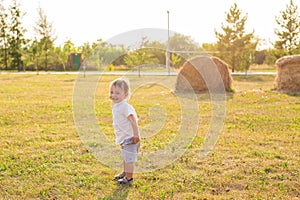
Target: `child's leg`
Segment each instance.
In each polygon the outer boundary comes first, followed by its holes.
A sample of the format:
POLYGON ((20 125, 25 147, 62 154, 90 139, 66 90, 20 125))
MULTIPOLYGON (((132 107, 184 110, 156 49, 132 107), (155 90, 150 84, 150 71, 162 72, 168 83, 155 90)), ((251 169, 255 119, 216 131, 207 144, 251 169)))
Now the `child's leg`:
POLYGON ((133 178, 134 166, 134 162, 138 161, 137 160, 137 156, 139 147, 140 144, 138 142, 137 144, 127 145, 123 147, 122 151, 122 155, 124 159, 124 169, 125 175, 128 181, 129 180, 132 178, 133 178))
POLYGON ((126 175, 125 175, 128 181, 129 180, 132 178, 133 178, 134 167, 134 163, 133 162, 129 163, 125 163, 124 161, 124 170, 126 175))

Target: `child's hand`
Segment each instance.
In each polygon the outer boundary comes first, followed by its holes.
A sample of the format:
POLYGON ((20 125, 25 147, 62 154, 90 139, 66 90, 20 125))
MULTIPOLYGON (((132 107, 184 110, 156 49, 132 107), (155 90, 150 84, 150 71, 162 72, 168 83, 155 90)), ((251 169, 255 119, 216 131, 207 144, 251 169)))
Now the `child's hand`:
POLYGON ((133 144, 135 144, 139 142, 139 137, 135 137, 135 135, 132 140, 133 140, 133 144))

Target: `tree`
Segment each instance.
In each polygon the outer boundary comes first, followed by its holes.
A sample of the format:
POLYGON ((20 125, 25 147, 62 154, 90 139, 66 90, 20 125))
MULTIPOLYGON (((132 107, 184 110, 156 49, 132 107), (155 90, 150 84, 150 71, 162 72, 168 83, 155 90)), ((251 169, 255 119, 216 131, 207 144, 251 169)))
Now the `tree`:
POLYGON ((83 44, 80 48, 80 50, 85 58, 89 57, 90 54, 92 54, 92 49, 89 43, 87 42, 83 44))
POLYGON ((54 42, 55 40, 54 35, 54 31, 52 25, 53 24, 48 21, 47 17, 41 7, 38 8, 38 13, 39 17, 37 22, 36 23, 35 32, 41 37, 39 41, 40 49, 42 50, 43 54, 45 57, 44 62, 46 72, 48 69, 48 56, 50 52, 50 51, 54 49, 54 42))
POLYGON ((214 43, 204 43, 203 42, 202 47, 204 50, 205 51, 208 53, 213 55, 217 53, 217 45, 214 43))
POLYGON ((20 71, 23 64, 21 57, 22 57, 22 45, 26 45, 26 41, 24 35, 26 29, 23 28, 21 24, 21 20, 24 15, 20 10, 20 6, 17 0, 13 0, 13 4, 10 8, 11 19, 10 22, 11 22, 9 30, 10 30, 9 45, 9 53, 12 58, 12 64, 11 62, 12 69, 18 67, 18 71, 20 71))
POLYGON ((141 49, 139 49, 135 51, 131 53, 130 53, 126 56, 125 56, 124 60, 128 67, 132 68, 138 66, 136 67, 141 67, 141 65, 146 64, 145 61, 147 60, 147 56, 146 52, 141 49))
POLYGON ((158 57, 165 54, 160 54, 166 50, 160 48, 156 48, 161 46, 156 42, 150 42, 148 38, 145 36, 143 36, 140 41, 137 49, 134 49, 128 52, 128 53, 121 56, 125 64, 131 69, 132 69, 137 66, 140 76, 140 70, 143 65, 152 64, 159 64, 159 60, 158 57))
POLYGON ((285 55, 289 55, 299 53, 300 51, 298 47, 300 42, 300 34, 299 36, 300 28, 300 18, 297 5, 294 4, 292 0, 290 0, 290 4, 286 6, 285 10, 280 12, 280 15, 275 17, 276 22, 279 26, 279 29, 275 29, 275 33, 278 37, 279 38, 275 43, 274 47, 278 50, 277 54, 278 58, 285 55))
POLYGON ((7 34, 8 30, 8 25, 7 20, 8 14, 7 14, 5 9, 1 1, 0 8, 0 41, 1 55, 3 62, 4 65, 6 70, 8 69, 8 45, 9 35, 7 34))
POLYGON ((256 51, 254 55, 254 63, 259 65, 263 64, 266 58, 267 50, 263 50, 259 51, 256 51))
POLYGON ((186 59, 188 59, 194 56, 196 52, 197 53, 202 52, 202 50, 198 44, 189 36, 184 35, 176 33, 171 37, 170 38, 170 49, 171 53, 177 53, 179 54, 186 59))
POLYGON ((105 67, 110 64, 114 64, 115 60, 126 53, 126 51, 125 50, 121 48, 117 48, 116 46, 103 41, 102 39, 98 39, 97 42, 92 44, 92 51, 91 55, 88 55, 90 60, 94 60, 96 63, 96 67, 101 68, 101 67, 105 67))
POLYGON ((245 23, 247 19, 247 13, 245 16, 241 16, 241 11, 238 7, 236 3, 230 8, 229 13, 226 13, 226 20, 227 24, 225 26, 223 23, 221 27, 224 33, 220 33, 216 31, 215 32, 217 39, 217 50, 219 51, 218 56, 222 59, 229 64, 233 73, 236 69, 239 70, 247 70, 250 66, 258 41, 254 36, 254 31, 250 33, 245 34, 245 23))
MULTIPOLYGON (((143 50, 146 51, 148 55, 149 53, 148 59, 150 59, 151 60, 147 62, 149 63, 153 63, 161 65, 165 65, 166 61, 166 55, 167 41, 166 43, 162 43, 158 41, 149 41, 143 46, 147 49, 143 50)), ((172 61, 170 58, 170 62, 172 61)))
POLYGON ((74 66, 72 66, 70 65, 69 56, 70 53, 76 53, 77 51, 74 44, 71 40, 67 40, 66 42, 65 40, 62 50, 61 59, 65 61, 66 63, 70 68, 74 66))
POLYGON ((37 75, 39 73, 38 62, 39 55, 38 54, 42 51, 39 51, 39 45, 37 39, 35 38, 32 43, 30 48, 29 52, 31 52, 32 56, 32 62, 34 63, 35 69, 37 71, 37 75))
POLYGON ((181 62, 182 59, 180 55, 173 53, 171 55, 170 62, 171 66, 175 67, 173 68, 177 68, 181 65, 177 65, 181 62))

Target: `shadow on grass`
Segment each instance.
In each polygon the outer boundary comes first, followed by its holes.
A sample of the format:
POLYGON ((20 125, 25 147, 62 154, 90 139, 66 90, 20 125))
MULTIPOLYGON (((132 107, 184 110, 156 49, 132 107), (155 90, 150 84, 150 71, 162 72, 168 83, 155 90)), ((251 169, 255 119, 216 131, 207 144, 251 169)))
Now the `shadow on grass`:
POLYGON ((126 185, 120 185, 113 193, 111 196, 106 197, 102 198, 98 198, 98 200, 123 200, 127 199, 128 195, 129 192, 132 186, 126 185))
POLYGON ((33 77, 33 76, 37 76, 35 75, 23 75, 19 76, 17 73, 15 76, 15 74, 11 76, 6 76, 0 77, 0 80, 6 81, 9 80, 18 80, 29 79, 33 77))
POLYGON ((232 76, 234 81, 243 82, 258 82, 273 81, 275 77, 275 75, 236 75, 232 76))

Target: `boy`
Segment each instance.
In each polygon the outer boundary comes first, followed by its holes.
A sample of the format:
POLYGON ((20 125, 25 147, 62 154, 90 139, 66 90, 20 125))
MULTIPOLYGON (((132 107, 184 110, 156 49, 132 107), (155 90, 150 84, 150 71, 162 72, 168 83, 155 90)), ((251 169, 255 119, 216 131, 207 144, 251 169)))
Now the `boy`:
POLYGON ((137 160, 137 156, 140 144, 139 139, 140 138, 139 133, 137 119, 137 115, 133 106, 127 103, 127 98, 129 94, 129 84, 125 80, 121 79, 116 79, 111 83, 110 88, 110 98, 114 104, 112 110, 113 118, 113 122, 114 132, 116 136, 116 144, 121 145, 122 149, 122 155, 124 162, 124 171, 120 174, 114 177, 117 179, 119 184, 133 184, 133 180, 134 164, 137 160))

